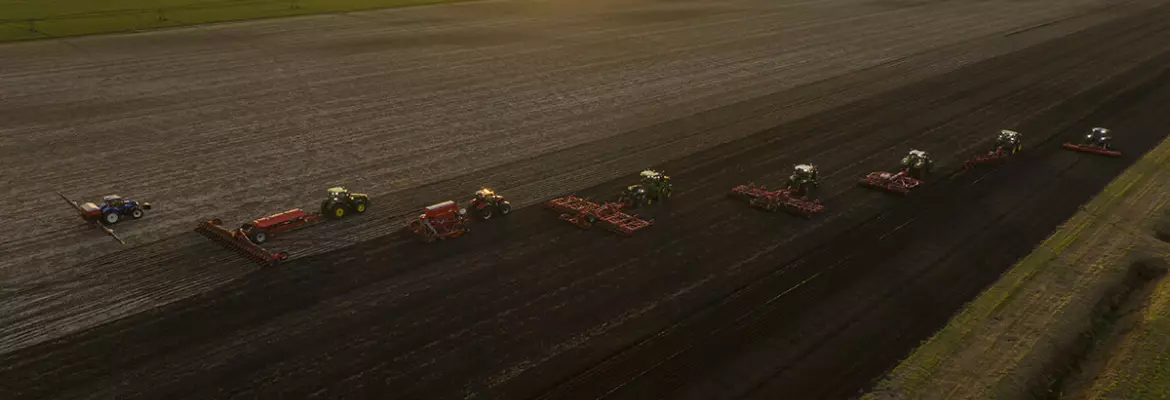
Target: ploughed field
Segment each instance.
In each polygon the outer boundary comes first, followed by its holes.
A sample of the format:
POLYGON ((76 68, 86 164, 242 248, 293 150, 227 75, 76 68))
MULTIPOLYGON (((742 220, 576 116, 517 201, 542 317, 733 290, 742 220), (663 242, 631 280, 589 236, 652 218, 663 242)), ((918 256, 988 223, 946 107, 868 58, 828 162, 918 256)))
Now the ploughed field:
POLYGON ((860 1, 742 1, 537 2, 501 1, 258 22, 0 46, 0 144, 9 198, 26 198, 56 188, 79 200, 114 192, 156 204, 148 217, 114 227, 132 245, 125 249, 60 208, 2 210, 0 315, 0 395, 5 398, 142 396, 146 398, 392 394, 394 398, 844 398, 864 389, 1161 137, 1164 105, 1170 98, 1170 2, 860 1), (662 168, 676 184, 672 201, 640 211, 656 224, 628 238, 574 228, 535 206, 477 225, 466 237, 425 246, 393 233, 421 204, 464 199, 485 183, 523 207, 567 192, 608 198, 646 167, 662 168), (373 209, 357 218, 319 225, 273 240, 272 247, 292 252, 295 260, 264 271, 191 231, 197 218, 220 217, 230 225, 291 207, 311 207, 336 183, 373 195, 373 209), (817 163, 827 212, 810 220, 760 212, 726 197, 729 188, 747 182, 779 185, 796 162, 817 163), (874 170, 891 170, 910 147, 932 152, 937 173, 906 199, 854 187, 858 177, 874 170), (958 172, 963 160, 985 150, 1002 127, 1024 132, 1026 151, 1002 166, 958 172), (1098 125, 1113 128, 1125 157, 1112 159, 1062 150, 1059 145, 1098 125))

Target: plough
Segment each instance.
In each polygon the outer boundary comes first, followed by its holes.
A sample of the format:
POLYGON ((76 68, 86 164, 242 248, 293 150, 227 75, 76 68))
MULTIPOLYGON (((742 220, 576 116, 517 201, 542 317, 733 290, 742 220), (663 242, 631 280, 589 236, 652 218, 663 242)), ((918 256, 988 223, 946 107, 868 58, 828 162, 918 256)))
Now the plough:
POLYGON ((200 221, 195 231, 254 261, 264 265, 274 265, 289 258, 285 252, 276 252, 265 249, 252 241, 247 234, 238 229, 230 230, 222 226, 222 222, 219 218, 206 221, 200 221))
POLYGON ((859 183, 864 186, 903 195, 907 194, 913 189, 922 184, 922 181, 909 176, 909 169, 904 169, 896 174, 887 172, 873 172, 862 178, 859 183))
POLYGON ((645 220, 633 215, 627 214, 621 211, 622 203, 609 203, 599 204, 584 198, 571 195, 551 200, 544 205, 561 213, 558 218, 573 224, 583 229, 588 229, 594 226, 626 236, 631 236, 633 232, 650 226, 654 222, 650 220, 645 220))
POLYGON ((736 198, 747 200, 751 206, 770 211, 783 210, 807 218, 814 214, 824 210, 824 206, 817 200, 810 200, 804 197, 794 195, 794 190, 788 189, 768 190, 765 186, 746 185, 739 185, 732 189, 730 195, 736 198))

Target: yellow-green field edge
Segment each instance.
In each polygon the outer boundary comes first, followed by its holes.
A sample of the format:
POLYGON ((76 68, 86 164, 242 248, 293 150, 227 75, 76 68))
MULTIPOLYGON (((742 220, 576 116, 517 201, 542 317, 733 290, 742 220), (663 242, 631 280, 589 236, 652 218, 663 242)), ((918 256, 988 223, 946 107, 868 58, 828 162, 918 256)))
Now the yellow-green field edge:
POLYGON ((0 0, 0 42, 8 42, 112 33, 123 33, 215 23, 321 14, 326 14, 423 5, 473 1, 477 0, 152 0, 115 0, 103 1, 81 0, 0 0))
MULTIPOLYGON (((1170 245, 1155 238, 1154 228, 1170 199, 1170 137, 1121 174, 1031 253, 954 316, 945 327, 923 343, 879 382, 863 399, 996 399, 1053 397, 1059 393, 1037 393, 1037 389, 1046 390, 1068 386, 1069 377, 1058 377, 1056 370, 1075 377, 1067 365, 1069 356, 1087 336, 1098 346, 1109 338, 1096 337, 1102 300, 1110 298, 1133 275, 1133 265, 1140 260, 1170 260, 1170 245)), ((1076 397, 1120 399, 1170 399, 1170 279, 1157 279, 1133 317, 1132 329, 1116 338, 1102 361, 1093 362, 1105 366, 1086 378, 1076 397)))

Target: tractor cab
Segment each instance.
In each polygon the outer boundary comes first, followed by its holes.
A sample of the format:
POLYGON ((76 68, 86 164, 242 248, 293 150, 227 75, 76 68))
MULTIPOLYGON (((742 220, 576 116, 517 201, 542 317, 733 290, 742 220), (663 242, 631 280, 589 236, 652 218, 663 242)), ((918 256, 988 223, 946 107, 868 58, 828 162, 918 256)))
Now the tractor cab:
POLYGON ((107 207, 118 208, 122 207, 125 201, 121 196, 115 194, 113 195, 108 195, 103 197, 103 201, 107 207))
POLYGON ((669 177, 657 171, 651 170, 645 170, 640 173, 640 177, 645 181, 652 182, 660 182, 665 181, 669 179, 669 177))
POLYGON ((931 161, 928 154, 924 151, 914 149, 909 152, 907 156, 903 158, 902 163, 904 167, 911 168, 922 168, 927 166, 931 161))
POLYGON ((1086 143, 1108 149, 1112 138, 1109 130, 1105 128, 1095 127, 1086 136, 1085 141, 1086 143))
POLYGON ((335 187, 327 189, 327 191, 330 197, 336 199, 345 199, 351 197, 347 188, 341 187, 335 187))
POLYGON ((922 179, 930 169, 932 162, 929 156, 929 154, 924 151, 913 149, 902 160, 902 165, 903 167, 909 175, 917 179, 922 179))
POLYGON ((479 201, 490 201, 494 199, 497 195, 493 190, 489 188, 484 187, 479 190, 475 192, 475 199, 479 201))
POLYGON ((803 164, 799 165, 796 165, 790 179, 797 180, 807 180, 816 181, 817 177, 817 170, 815 166, 810 164, 803 164))
POLYGON ((805 196, 811 187, 819 186, 817 179, 817 170, 815 166, 810 164, 795 165, 793 172, 790 176, 787 184, 789 190, 793 190, 793 195, 798 196, 805 196))
POLYGON ((1001 130, 997 137, 996 142, 997 147, 1005 147, 1009 148, 1014 147, 1019 145, 1021 137, 1020 133, 1010 130, 1001 130))

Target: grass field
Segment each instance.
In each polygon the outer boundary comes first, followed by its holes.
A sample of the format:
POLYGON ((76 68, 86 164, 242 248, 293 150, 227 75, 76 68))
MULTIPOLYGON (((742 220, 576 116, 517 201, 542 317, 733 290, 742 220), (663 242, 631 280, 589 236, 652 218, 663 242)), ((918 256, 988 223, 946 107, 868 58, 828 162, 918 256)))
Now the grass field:
POLYGON ((249 19, 290 16, 459 1, 468 0, 117 0, 97 1, 75 0, 0 0, 0 42, 103 33, 120 32, 249 19))
POLYGON ((865 399, 909 399, 930 398, 967 399, 1044 397, 1130 399, 1170 399, 1170 280, 1162 279, 1170 253, 1170 244, 1156 238, 1170 202, 1170 139, 1135 163, 1040 246, 952 319, 950 323, 897 366, 865 399))

